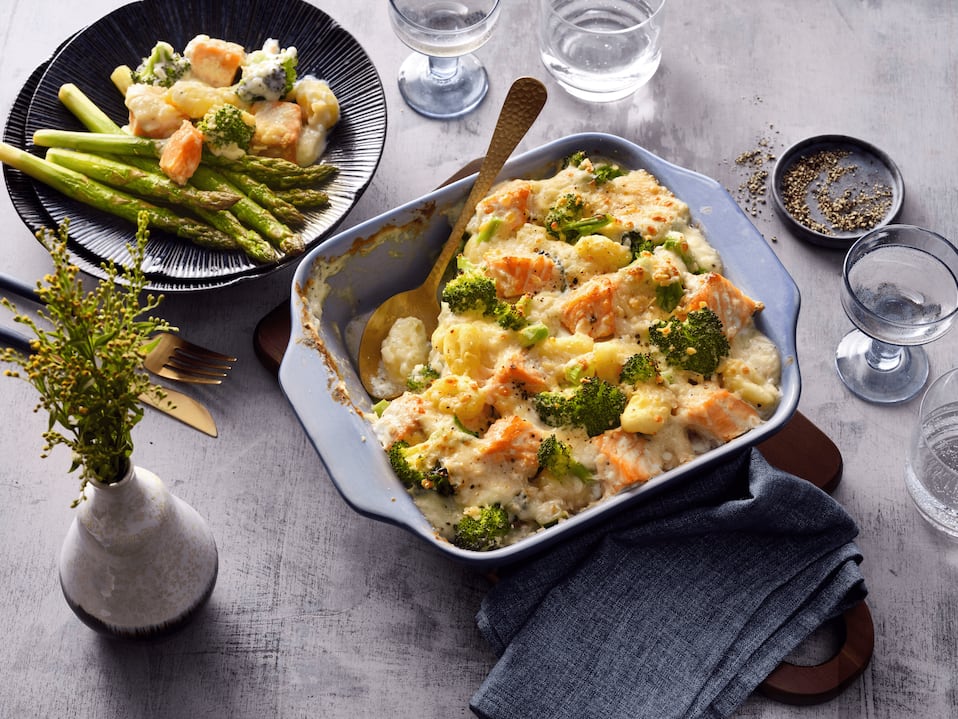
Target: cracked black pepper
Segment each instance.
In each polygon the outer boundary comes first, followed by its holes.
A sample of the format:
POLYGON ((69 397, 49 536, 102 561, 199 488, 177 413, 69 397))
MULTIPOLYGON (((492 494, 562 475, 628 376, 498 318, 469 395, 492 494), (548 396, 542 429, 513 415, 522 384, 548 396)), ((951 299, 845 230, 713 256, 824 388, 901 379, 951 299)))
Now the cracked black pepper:
POLYGON ((858 170, 858 165, 841 162, 852 153, 846 150, 830 149, 819 151, 797 159, 783 175, 781 192, 783 204, 788 213, 803 226, 826 235, 832 235, 836 232, 851 232, 871 229, 883 221, 891 208, 893 199, 892 189, 882 182, 849 186, 858 170))

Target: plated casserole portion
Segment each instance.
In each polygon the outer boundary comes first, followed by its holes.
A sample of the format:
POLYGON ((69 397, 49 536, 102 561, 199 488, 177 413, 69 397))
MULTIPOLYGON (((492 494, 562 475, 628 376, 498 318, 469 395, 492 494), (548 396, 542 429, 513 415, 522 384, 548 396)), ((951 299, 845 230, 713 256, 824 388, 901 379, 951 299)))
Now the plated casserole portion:
POLYGON ((382 396, 400 396, 378 404, 371 420, 393 468, 440 536, 462 548, 482 551, 508 545, 619 492, 679 466, 759 425, 774 412, 780 398, 781 359, 777 348, 753 323, 763 306, 724 277, 721 257, 691 222, 688 206, 644 170, 632 171, 577 152, 551 177, 540 180, 515 179, 500 184, 481 202, 469 224, 456 275, 445 285, 438 329, 428 338, 419 320, 399 320, 383 344, 382 396))

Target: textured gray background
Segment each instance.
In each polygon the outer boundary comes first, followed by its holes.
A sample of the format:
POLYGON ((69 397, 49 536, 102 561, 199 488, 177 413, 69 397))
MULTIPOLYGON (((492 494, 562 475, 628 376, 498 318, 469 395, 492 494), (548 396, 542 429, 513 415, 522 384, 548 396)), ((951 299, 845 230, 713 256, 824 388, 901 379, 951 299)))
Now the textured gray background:
MULTIPOLYGON (((0 587, 0 717, 416 717, 442 719, 470 716, 467 702, 494 660, 472 623, 487 580, 449 563, 403 531, 355 515, 337 495, 274 379, 259 365, 250 342, 258 319, 287 296, 291 269, 258 282, 195 296, 170 296, 163 312, 191 338, 240 356, 234 373, 223 387, 198 392, 217 416, 221 437, 212 440, 151 411, 136 432, 136 458, 209 519, 221 552, 220 579, 206 613, 186 633, 149 646, 117 644, 94 635, 70 613, 59 590, 55 564, 76 489, 65 456, 39 459, 44 418, 30 413, 36 397, 26 383, 0 380, 0 587)), ((844 454, 845 474, 836 496, 859 523, 876 632, 875 656, 865 675, 836 700, 821 707, 793 708, 755 697, 741 708, 741 717, 949 717, 958 715, 958 549, 931 534, 908 501, 902 478, 905 447, 918 405, 878 408, 849 397, 833 370, 833 349, 850 325, 838 305, 841 255, 799 242, 785 230, 770 206, 738 189, 753 171, 735 162, 739 154, 763 146, 772 153, 816 133, 850 133, 881 146, 898 162, 908 187, 902 220, 958 235, 956 60, 958 6, 949 0, 762 0, 672 0, 666 14, 664 60, 652 84, 631 99, 607 106, 589 106, 570 99, 549 80, 550 102, 520 150, 584 129, 617 133, 674 162, 716 178, 742 203, 796 280, 804 296, 798 338, 804 383, 800 409, 831 436, 844 454)), ((533 46, 534 2, 506 0, 501 24, 480 55, 491 70, 492 91, 481 109, 457 122, 429 122, 404 107, 395 86, 395 71, 407 51, 390 31, 384 1, 323 0, 316 3, 357 37, 372 57, 385 85, 389 114, 387 147, 370 189, 346 222, 347 227, 425 192, 483 151, 511 78, 521 73, 547 78, 533 46)), ((114 1, 3 0, 0 4, 0 114, 4 119, 22 82, 68 35, 120 5, 114 1)), ((48 260, 0 191, 0 268, 31 281, 47 271, 48 260)), ((935 375, 953 365, 958 335, 949 335, 930 347, 935 375)))

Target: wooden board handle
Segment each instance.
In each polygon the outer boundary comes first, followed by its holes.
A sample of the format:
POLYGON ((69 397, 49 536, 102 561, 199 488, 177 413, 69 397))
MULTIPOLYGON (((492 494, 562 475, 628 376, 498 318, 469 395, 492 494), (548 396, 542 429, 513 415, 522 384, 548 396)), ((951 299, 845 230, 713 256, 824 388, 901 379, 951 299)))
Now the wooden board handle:
POLYGON ((818 665, 804 666, 783 662, 760 684, 759 691, 766 696, 780 702, 798 705, 810 705, 826 702, 837 696, 859 677, 870 662, 874 646, 874 627, 872 617, 866 604, 863 600, 843 614, 845 640, 843 645, 834 657, 818 665))

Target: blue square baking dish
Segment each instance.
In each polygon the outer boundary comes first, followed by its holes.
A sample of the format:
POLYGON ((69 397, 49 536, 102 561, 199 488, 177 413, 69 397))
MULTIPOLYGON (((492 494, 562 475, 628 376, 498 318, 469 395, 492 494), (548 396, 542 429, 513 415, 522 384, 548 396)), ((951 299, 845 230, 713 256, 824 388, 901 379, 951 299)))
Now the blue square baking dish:
POLYGON ((531 555, 642 500, 773 435, 791 418, 798 405, 801 383, 795 343, 800 297, 796 284, 760 233, 719 182, 674 165, 631 142, 609 134, 585 133, 567 136, 520 155, 507 163, 499 179, 542 177, 556 169, 558 161, 580 150, 618 163, 627 169, 646 169, 689 206, 692 217, 722 257, 726 275, 746 293, 765 304, 755 323, 779 348, 782 362, 782 399, 773 415, 764 424, 684 465, 624 491, 509 546, 484 552, 460 549, 438 535, 395 476, 366 416, 374 403, 364 389, 357 372, 356 351, 366 317, 387 297, 419 284, 427 274, 476 176, 467 177, 338 234, 304 256, 292 280, 292 335, 280 368, 280 384, 339 493, 356 512, 403 527, 451 558, 480 569, 501 566, 531 555))

